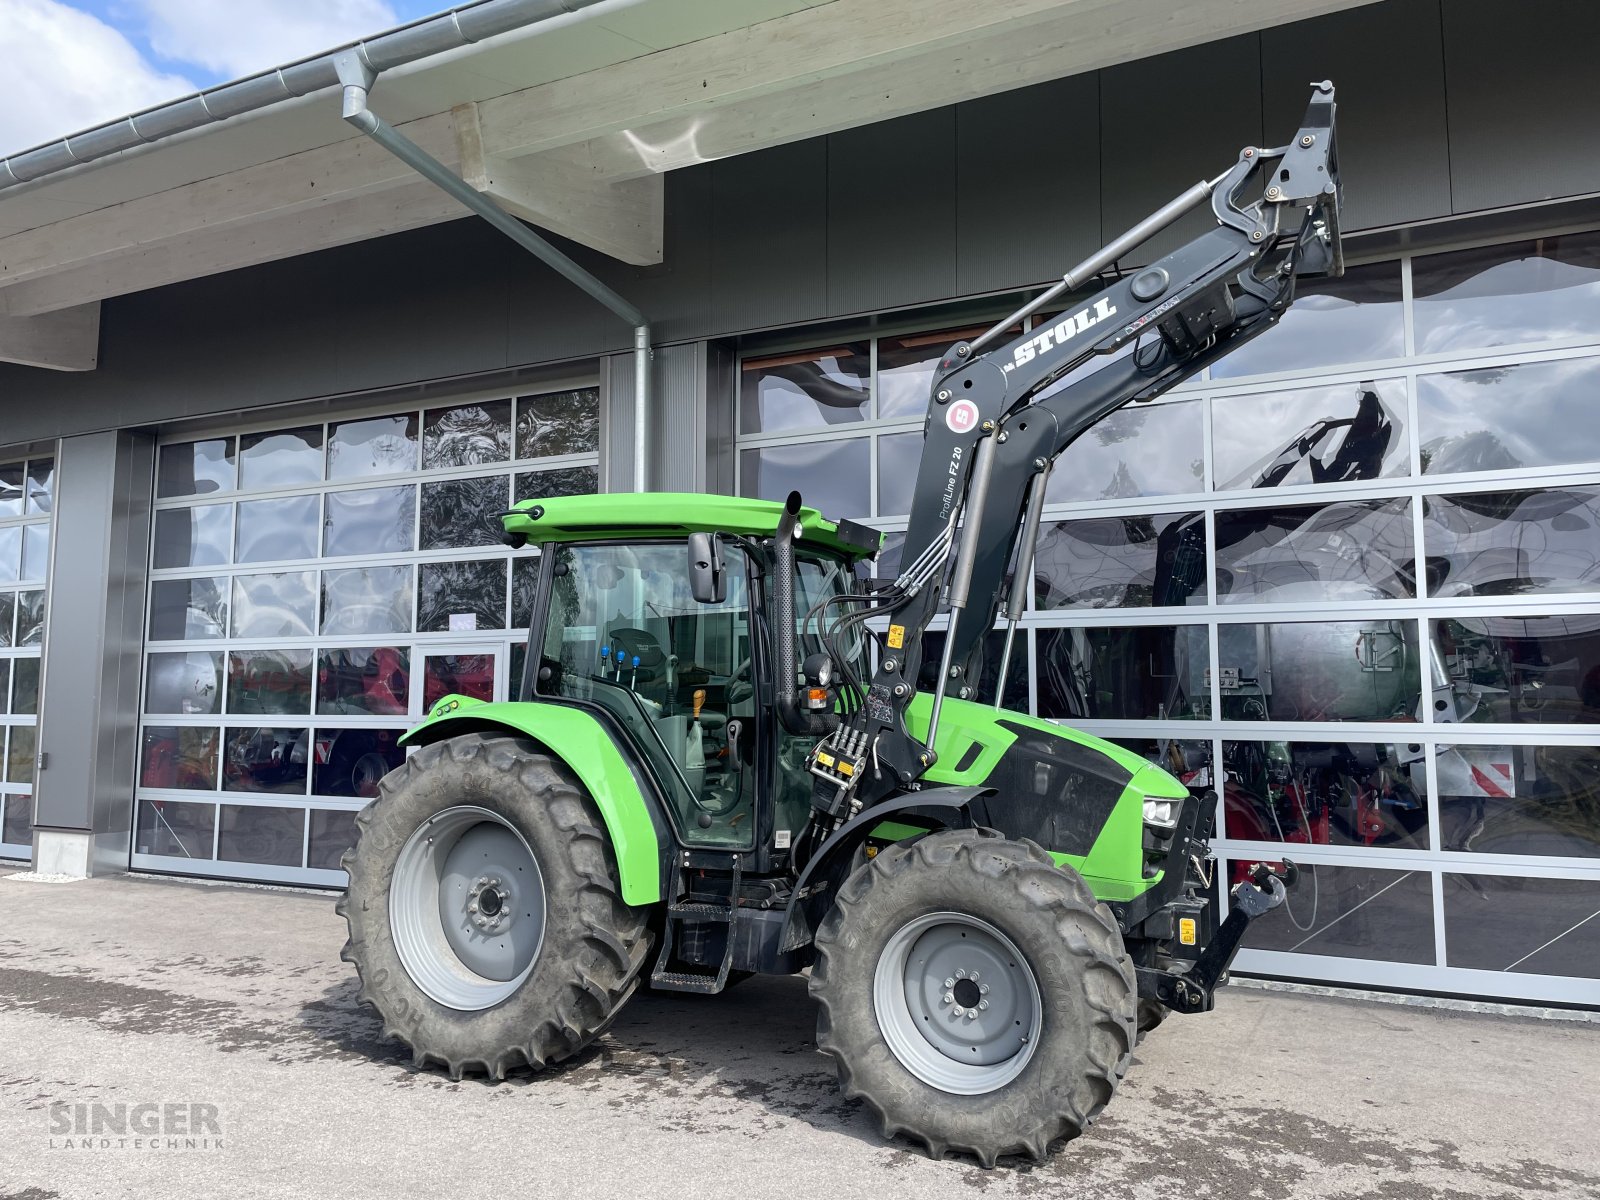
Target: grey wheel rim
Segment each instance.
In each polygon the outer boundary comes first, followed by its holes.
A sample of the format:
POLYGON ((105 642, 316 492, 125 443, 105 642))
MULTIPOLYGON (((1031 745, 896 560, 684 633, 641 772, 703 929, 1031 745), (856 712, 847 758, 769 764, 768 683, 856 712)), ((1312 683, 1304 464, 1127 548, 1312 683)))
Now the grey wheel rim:
POLYGON ((1042 998, 1031 967, 1014 942, 994 925, 970 914, 939 911, 917 918, 892 935, 879 958, 874 977, 874 1010, 885 1041, 901 1065, 922 1082, 952 1095, 982 1095, 1002 1088, 1020 1074, 1036 1052, 1042 1025, 1042 998))
POLYGON ((435 814, 411 835, 398 855, 389 893, 390 926, 398 956, 409 977, 430 999, 459 1011, 477 1011, 499 1004, 515 993, 533 969, 541 947, 546 918, 545 886, 538 863, 524 837, 503 817, 479 806, 456 806, 435 814))

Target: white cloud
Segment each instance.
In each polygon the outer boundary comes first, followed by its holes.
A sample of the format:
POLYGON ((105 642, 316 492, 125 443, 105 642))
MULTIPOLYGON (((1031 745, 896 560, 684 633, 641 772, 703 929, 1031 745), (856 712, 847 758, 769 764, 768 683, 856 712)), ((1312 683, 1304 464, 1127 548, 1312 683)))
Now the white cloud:
POLYGON ((193 91, 195 86, 182 76, 165 73, 152 66, 125 37, 96 17, 53 0, 0 0, 0 46, 5 48, 5 67, 0 72, 0 155, 6 155, 193 91))
POLYGON ((197 64, 231 78, 270 68, 383 31, 398 22, 395 11, 386 0, 251 0, 247 3, 220 3, 216 0, 135 0, 146 19, 145 28, 152 49, 166 59, 197 64))

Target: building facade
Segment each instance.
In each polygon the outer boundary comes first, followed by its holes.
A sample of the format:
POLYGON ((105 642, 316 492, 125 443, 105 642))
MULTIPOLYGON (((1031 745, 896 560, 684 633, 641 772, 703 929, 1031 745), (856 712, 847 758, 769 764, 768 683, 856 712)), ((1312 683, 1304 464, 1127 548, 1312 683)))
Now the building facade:
MULTIPOLYGON (((1217 870, 1229 881, 1254 862, 1294 859, 1302 876, 1287 905, 1253 927, 1238 970, 1328 982, 1600 1007, 1600 145, 1589 75, 1600 19, 1589 5, 1536 0, 1512 14, 1480 0, 1389 0, 668 172, 662 263, 634 268, 578 246, 573 255, 649 314, 654 332, 651 488, 806 499, 889 533, 878 573, 894 572, 933 366, 952 340, 994 319, 1174 192, 1294 128, 1313 77, 1339 83, 1350 271, 1303 294, 1279 327, 1158 401, 1112 414, 1057 460, 1007 704, 1123 742, 1218 796, 1217 870)), ((105 299, 96 370, 73 375, 0 364, 0 855, 28 860, 52 831, 84 834, 95 867, 339 887, 355 814, 402 755, 397 736, 446 691, 504 699, 519 676, 529 604, 529 556, 498 544, 494 514, 521 497, 630 487, 635 413, 627 329, 472 218, 105 299)))

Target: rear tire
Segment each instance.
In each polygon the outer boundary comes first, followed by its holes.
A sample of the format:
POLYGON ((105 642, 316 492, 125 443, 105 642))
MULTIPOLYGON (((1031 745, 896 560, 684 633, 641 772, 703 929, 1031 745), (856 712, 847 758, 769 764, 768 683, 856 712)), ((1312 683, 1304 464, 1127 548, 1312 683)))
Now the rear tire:
POLYGON ((1079 1136, 1111 1098, 1129 1062, 1136 1031, 1135 974, 1114 920, 1077 873, 1056 866, 1048 854, 1032 842, 1003 840, 964 830, 939 833, 888 848, 848 877, 815 940, 818 956, 809 987, 819 1006, 817 1047, 834 1058, 843 1091, 872 1108, 886 1137, 902 1134, 919 1141, 935 1159, 952 1150, 973 1154, 987 1168, 1002 1154, 1023 1153, 1042 1159, 1050 1143, 1079 1136))
POLYGON ((650 942, 645 913, 622 902, 615 860, 598 813, 566 766, 513 737, 478 732, 426 746, 381 781, 379 798, 357 814, 358 840, 342 859, 350 885, 336 907, 347 922, 350 937, 340 955, 359 972, 361 1000, 379 1011, 386 1036, 397 1036, 412 1048, 414 1065, 440 1064, 456 1079, 471 1071, 499 1079, 516 1066, 539 1067, 575 1055, 607 1025, 636 987, 650 942))
POLYGON ((1147 999, 1139 999, 1137 1011, 1137 1028, 1138 1040, 1142 1042, 1145 1036, 1164 1022, 1170 1010, 1158 1001, 1147 999))

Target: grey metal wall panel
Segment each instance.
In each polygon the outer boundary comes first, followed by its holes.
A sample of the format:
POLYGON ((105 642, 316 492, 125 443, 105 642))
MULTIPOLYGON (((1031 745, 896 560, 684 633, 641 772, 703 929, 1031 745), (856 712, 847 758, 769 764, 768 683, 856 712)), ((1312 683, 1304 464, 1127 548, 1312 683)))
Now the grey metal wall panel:
POLYGON ((1450 0, 1442 5, 1453 200, 1456 213, 1600 190, 1600 92, 1595 84, 1600 68, 1600 5, 1590 0, 1529 0, 1510 6, 1497 0, 1450 0))
POLYGON ((831 135, 828 139, 828 199, 827 284, 829 313, 841 315, 944 298, 956 294, 954 169, 957 155, 955 109, 948 107, 831 135))
POLYGON ((635 371, 633 354, 610 354, 600 360, 601 426, 602 430, 601 461, 601 486, 605 491, 622 492, 632 491, 634 436, 634 385, 635 371))
POLYGON ((655 354, 653 376, 655 386, 652 443, 656 455, 651 482, 652 490, 698 492, 705 490, 706 429, 705 420, 706 355, 704 344, 697 342, 662 348, 655 354))
POLYGON ((706 446, 705 491, 716 494, 733 494, 735 490, 735 411, 737 382, 736 357, 727 343, 706 342, 706 446))
MULTIPOLYGON (((1262 108, 1259 36, 1250 34, 1113 67, 1101 72, 1102 244, 1198 181, 1211 178, 1234 162, 1243 146, 1262 143, 1262 108)), ((1213 219, 1202 209, 1149 242, 1137 259, 1143 263, 1170 251, 1206 228, 1213 219)))
POLYGON ((1435 217, 1452 211, 1439 0, 1394 0, 1295 24, 1267 29, 1261 33, 1265 137, 1276 144, 1289 136, 1309 96, 1309 80, 1330 78, 1337 86, 1340 164, 1345 197, 1342 217, 1347 231, 1435 217))
POLYGON ((1100 245, 1100 126, 1098 74, 1088 74, 967 102, 956 107, 956 136, 959 155, 956 167, 956 292, 973 294, 1038 283, 1059 275, 1100 245))

